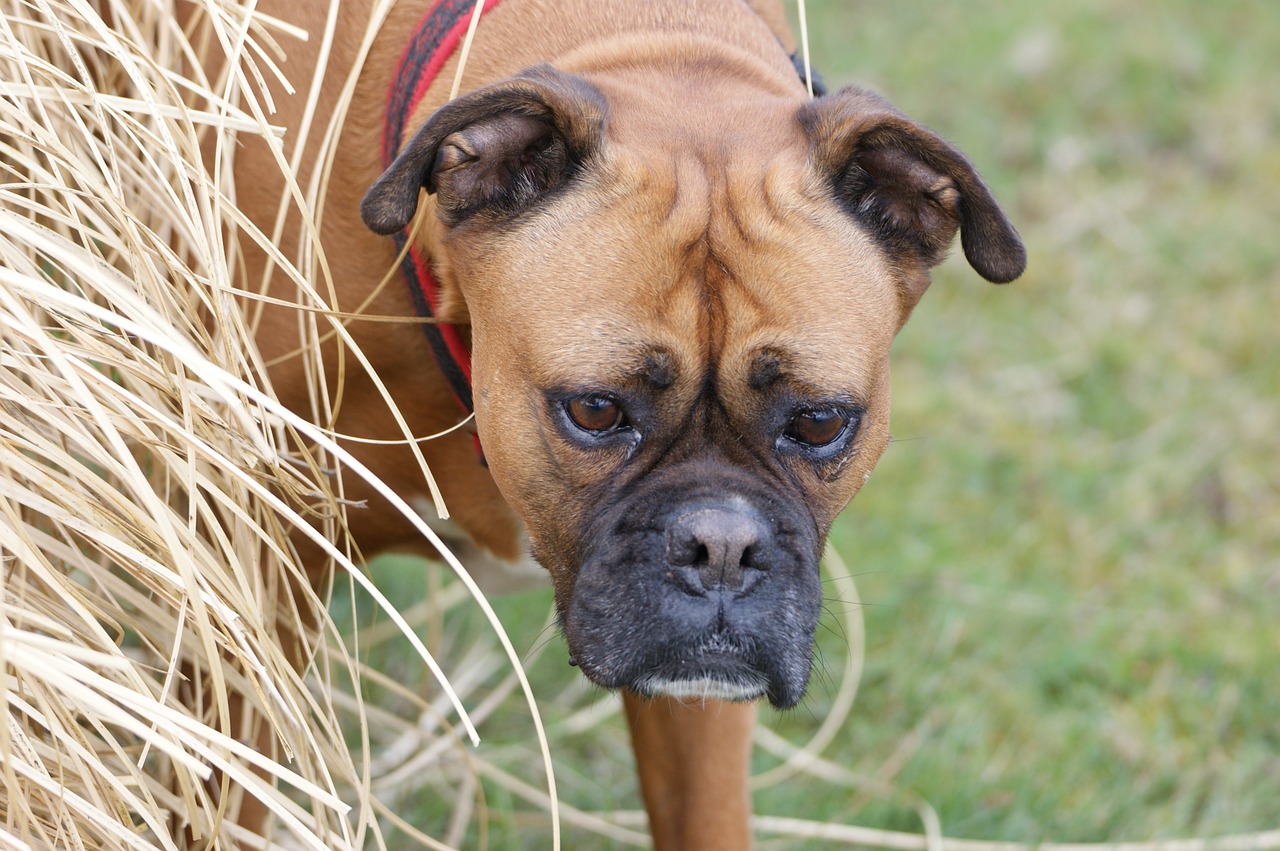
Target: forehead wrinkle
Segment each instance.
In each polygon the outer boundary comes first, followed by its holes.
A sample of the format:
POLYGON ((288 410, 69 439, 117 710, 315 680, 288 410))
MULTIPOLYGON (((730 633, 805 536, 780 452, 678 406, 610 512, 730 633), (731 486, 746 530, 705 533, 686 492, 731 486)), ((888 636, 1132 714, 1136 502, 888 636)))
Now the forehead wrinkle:
POLYGON ((677 242, 673 246, 673 280, 664 296, 674 302, 678 292, 697 312, 697 324, 702 345, 698 397, 723 407, 718 388, 722 357, 736 326, 745 320, 753 325, 769 307, 763 293, 756 292, 752 285, 736 273, 727 259, 745 247, 747 256, 762 249, 766 240, 758 233, 769 228, 740 216, 734 197, 754 194, 750 188, 734 190, 735 183, 754 187, 762 195, 766 181, 760 168, 734 168, 735 159, 722 145, 711 140, 670 157, 676 182, 693 176, 700 190, 695 199, 677 189, 686 205, 677 242), (731 235, 727 240, 723 234, 727 230, 731 235))

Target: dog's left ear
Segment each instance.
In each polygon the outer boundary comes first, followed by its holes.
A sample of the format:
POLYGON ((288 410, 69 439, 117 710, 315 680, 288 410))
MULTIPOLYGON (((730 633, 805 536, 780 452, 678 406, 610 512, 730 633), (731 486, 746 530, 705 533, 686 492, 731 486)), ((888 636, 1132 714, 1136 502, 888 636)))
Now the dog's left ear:
POLYGON ((914 252, 928 267, 941 262, 959 227, 964 252, 971 266, 987 280, 1001 284, 1015 279, 1026 269, 1026 251, 1019 236, 968 159, 941 138, 913 122, 875 94, 848 87, 832 95, 808 102, 797 115, 810 140, 812 161, 820 173, 827 175, 839 203, 878 238, 891 244, 895 250, 914 252))
POLYGON ((523 210, 565 182, 601 144, 607 104, 599 90, 581 78, 544 64, 461 97, 440 108, 417 132, 386 171, 370 188, 361 203, 361 215, 368 228, 386 236, 406 228, 416 212, 421 188, 436 194, 438 216, 450 226, 481 213, 503 216, 523 210))

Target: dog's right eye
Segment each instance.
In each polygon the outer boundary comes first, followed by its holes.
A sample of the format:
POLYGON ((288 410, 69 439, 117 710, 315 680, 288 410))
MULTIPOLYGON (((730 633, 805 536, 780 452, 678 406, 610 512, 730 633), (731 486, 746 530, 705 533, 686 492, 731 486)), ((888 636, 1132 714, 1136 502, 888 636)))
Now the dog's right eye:
POLYGON ((579 428, 595 434, 609 433, 626 427, 628 423, 621 403, 614 397, 601 393, 592 393, 571 398, 565 402, 565 410, 570 420, 579 428))

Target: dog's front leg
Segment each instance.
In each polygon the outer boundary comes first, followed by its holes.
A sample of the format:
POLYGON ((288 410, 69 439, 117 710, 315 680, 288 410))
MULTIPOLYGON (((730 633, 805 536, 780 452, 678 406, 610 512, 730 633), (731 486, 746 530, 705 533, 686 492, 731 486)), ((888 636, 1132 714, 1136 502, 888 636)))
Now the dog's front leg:
POLYGON ((742 851, 751 847, 749 822, 751 806, 748 784, 750 771, 751 733, 756 717, 755 703, 732 703, 714 700, 686 702, 666 697, 648 700, 624 691, 624 699, 641 786, 656 851, 742 851))

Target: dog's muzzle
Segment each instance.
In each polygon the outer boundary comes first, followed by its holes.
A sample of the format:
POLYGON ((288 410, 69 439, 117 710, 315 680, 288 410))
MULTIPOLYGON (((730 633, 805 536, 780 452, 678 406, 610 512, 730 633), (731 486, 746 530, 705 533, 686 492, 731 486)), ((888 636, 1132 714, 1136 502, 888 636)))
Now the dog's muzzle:
POLYGON ((820 610, 819 536, 807 511, 731 476, 728 481, 668 480, 647 487, 603 513, 581 568, 563 622, 573 656, 589 679, 607 687, 626 687, 641 695, 746 700, 767 697, 775 706, 790 707, 802 698, 809 675, 814 634, 820 610))

